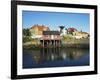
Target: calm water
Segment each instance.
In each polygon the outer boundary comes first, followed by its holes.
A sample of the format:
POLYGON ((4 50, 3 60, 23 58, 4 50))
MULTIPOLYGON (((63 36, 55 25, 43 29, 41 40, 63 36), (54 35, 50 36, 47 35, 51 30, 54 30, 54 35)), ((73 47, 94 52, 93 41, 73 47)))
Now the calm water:
POLYGON ((56 67, 71 66, 82 66, 89 65, 89 49, 85 49, 69 48, 65 49, 57 48, 42 48, 39 50, 24 50, 23 53, 23 68, 36 68, 51 67, 56 67))

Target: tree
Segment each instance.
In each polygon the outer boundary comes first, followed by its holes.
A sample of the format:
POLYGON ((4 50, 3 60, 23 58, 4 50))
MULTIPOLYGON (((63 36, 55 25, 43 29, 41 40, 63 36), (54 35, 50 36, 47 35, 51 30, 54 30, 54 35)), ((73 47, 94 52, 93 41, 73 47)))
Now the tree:
POLYGON ((25 29, 24 27, 23 32, 23 42, 27 42, 31 40, 31 33, 29 29, 25 29))
POLYGON ((23 29, 23 35, 25 36, 29 36, 30 38, 31 34, 31 33, 29 29, 23 29))

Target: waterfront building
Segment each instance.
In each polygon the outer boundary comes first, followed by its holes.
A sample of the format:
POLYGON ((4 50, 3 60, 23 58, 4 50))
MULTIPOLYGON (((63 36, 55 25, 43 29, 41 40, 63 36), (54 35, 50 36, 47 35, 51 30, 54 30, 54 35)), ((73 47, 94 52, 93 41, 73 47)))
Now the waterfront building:
POLYGON ((41 39, 40 40, 41 43, 43 47, 45 46, 49 46, 60 47, 61 43, 61 39, 60 32, 58 31, 43 31, 43 34, 41 39))
POLYGON ((49 31, 50 30, 49 27, 42 25, 37 25, 39 24, 35 25, 30 28, 31 36, 33 38, 41 38, 43 33, 43 31, 49 31))
POLYGON ((77 39, 85 38, 89 38, 89 33, 86 32, 76 31, 74 33, 73 31, 73 36, 77 39))

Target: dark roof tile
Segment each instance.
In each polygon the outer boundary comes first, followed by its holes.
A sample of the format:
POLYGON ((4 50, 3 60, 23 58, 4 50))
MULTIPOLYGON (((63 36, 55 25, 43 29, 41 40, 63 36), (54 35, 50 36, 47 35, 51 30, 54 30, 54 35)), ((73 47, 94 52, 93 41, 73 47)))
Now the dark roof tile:
POLYGON ((43 31, 43 35, 60 35, 60 32, 58 31, 43 31))

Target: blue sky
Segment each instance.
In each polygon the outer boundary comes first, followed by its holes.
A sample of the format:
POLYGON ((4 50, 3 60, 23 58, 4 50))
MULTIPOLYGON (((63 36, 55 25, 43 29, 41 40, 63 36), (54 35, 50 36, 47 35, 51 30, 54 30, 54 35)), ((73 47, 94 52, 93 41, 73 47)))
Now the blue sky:
POLYGON ((86 13, 69 13, 65 12, 67 13, 57 12, 45 12, 41 11, 43 12, 37 11, 24 11, 23 10, 22 15, 23 28, 30 28, 34 25, 36 24, 48 26, 51 30, 58 30, 59 28, 59 26, 66 26, 64 27, 68 28, 72 27, 78 29, 76 30, 81 30, 85 32, 89 32, 90 23, 88 22, 90 22, 89 18, 90 20, 90 15, 86 13))

